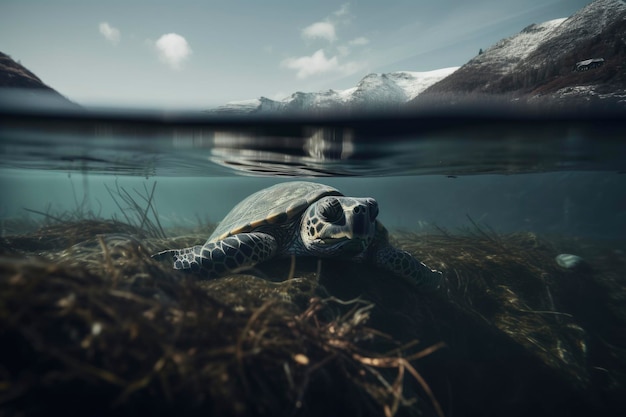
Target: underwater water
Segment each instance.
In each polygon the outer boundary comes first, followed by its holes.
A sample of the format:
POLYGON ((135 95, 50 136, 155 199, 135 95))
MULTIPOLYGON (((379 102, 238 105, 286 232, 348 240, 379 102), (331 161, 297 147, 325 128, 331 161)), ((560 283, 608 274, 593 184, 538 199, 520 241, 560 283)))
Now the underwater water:
POLYGON ((485 117, 443 115, 433 119, 427 115, 414 120, 406 117, 361 118, 324 120, 220 119, 187 114, 140 113, 122 116, 116 112, 64 113, 62 117, 37 118, 37 114, 3 115, 0 130, 0 184, 3 194, 0 212, 2 219, 32 216, 24 208, 61 213, 80 209, 109 217, 119 210, 104 187, 118 186, 138 189, 158 183, 155 201, 164 226, 194 225, 199 219, 217 222, 238 202, 253 192, 282 181, 307 178, 339 188, 346 195, 375 197, 381 205, 380 219, 391 228, 416 229, 432 224, 451 230, 468 225, 468 216, 500 232, 525 231, 616 239, 626 235, 626 203, 624 199, 626 160, 623 123, 615 120, 563 120, 485 117))
MULTIPOLYGON (((449 351, 425 366, 425 378, 439 366, 447 371, 447 382, 431 378, 434 394, 442 405, 422 412, 464 415, 524 415, 521 409, 539 416, 543 400, 547 416, 567 401, 584 411, 611 411, 624 405, 622 394, 626 388, 626 204, 626 123, 618 117, 587 116, 489 115, 475 113, 288 119, 269 118, 219 119, 190 113, 122 113, 107 111, 63 111, 56 114, 5 109, 0 112, 0 218, 3 263, 26 259, 66 260, 75 241, 44 250, 17 237, 45 238, 46 227, 67 225, 67 233, 83 219, 115 219, 139 228, 158 227, 166 236, 150 235, 140 242, 154 251, 172 244, 149 239, 172 239, 193 234, 187 245, 204 243, 209 225, 218 223, 234 205, 252 193, 283 181, 306 180, 331 185, 347 196, 376 198, 380 209, 379 219, 390 231, 395 243, 444 273, 445 284, 426 314, 409 309, 396 314, 373 313, 372 325, 400 340, 416 337, 447 344, 449 351), (423 326, 425 317, 442 317, 434 332, 407 332, 403 316, 420 316, 410 325, 423 326), (506 379, 503 368, 515 377, 506 379)), ((343 299, 360 295, 359 282, 346 278, 345 288, 326 281, 324 291, 343 299)), ((411 303, 393 291, 378 300, 375 281, 368 298, 378 305, 411 303)), ((13 266, 2 265, 3 276, 15 278, 13 266)), ((98 230, 86 239, 108 235, 98 230)), ((7 365, 4 374, 18 375, 7 365)), ((111 242, 123 233, 111 232, 111 242)), ((91 327, 92 339, 101 332, 91 327)), ((0 404, 12 404, 9 395, 0 404)), ((225 298, 224 287, 215 288, 225 298)))

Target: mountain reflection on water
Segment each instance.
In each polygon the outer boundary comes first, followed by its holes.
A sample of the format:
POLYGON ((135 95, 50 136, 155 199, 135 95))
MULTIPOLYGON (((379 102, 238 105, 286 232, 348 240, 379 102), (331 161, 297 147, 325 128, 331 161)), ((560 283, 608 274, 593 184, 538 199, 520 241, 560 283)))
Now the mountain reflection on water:
POLYGON ((239 174, 261 176, 373 176, 434 174, 455 175, 487 173, 515 173, 566 170, 625 170, 624 160, 626 128, 620 114, 580 114, 574 113, 544 114, 484 109, 470 111, 466 108, 453 112, 420 112, 413 114, 363 114, 352 116, 281 118, 264 117, 220 118, 194 113, 128 112, 69 110, 46 113, 16 110, 3 106, 0 110, 0 139, 11 146, 11 158, 2 158, 2 168, 32 168, 35 163, 42 169, 151 176, 202 176, 239 174))

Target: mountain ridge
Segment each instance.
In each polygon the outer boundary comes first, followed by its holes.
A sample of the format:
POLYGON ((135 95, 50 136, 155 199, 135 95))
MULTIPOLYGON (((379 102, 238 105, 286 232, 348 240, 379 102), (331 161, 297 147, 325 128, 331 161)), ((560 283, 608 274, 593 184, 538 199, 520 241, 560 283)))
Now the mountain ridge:
MULTIPOLYGON (((348 112, 364 110, 410 110, 418 107, 435 105, 446 106, 464 102, 486 102, 584 106, 611 106, 626 107, 626 0, 595 0, 571 16, 526 26, 519 33, 499 41, 460 67, 452 67, 423 72, 405 71, 367 74, 353 87, 342 90, 329 90, 317 92, 296 92, 280 100, 275 100, 265 97, 228 103, 206 111, 219 115, 312 112, 348 112), (576 71, 577 62, 594 60, 599 64, 583 68, 589 71, 576 71)), ((33 102, 40 102, 43 91, 52 104, 75 104, 46 84, 33 73, 4 53, 0 52, 0 86, 5 97, 25 97, 33 102)))
POLYGON ((517 34, 498 42, 462 66, 454 73, 425 90, 420 96, 411 101, 411 105, 429 102, 447 103, 461 97, 465 98, 491 96, 505 97, 510 100, 530 103, 573 104, 596 104, 604 100, 606 105, 626 104, 626 76, 623 71, 626 57, 626 2, 619 0, 595 0, 568 18, 530 25, 517 34), (573 71, 575 64, 580 61, 602 57, 604 66, 582 73, 573 71))
POLYGON ((408 71, 399 71, 388 73, 371 73, 362 78, 356 86, 345 90, 336 90, 332 89, 313 93, 296 92, 281 100, 273 100, 266 97, 255 99, 231 102, 209 111, 220 114, 239 113, 293 112, 364 109, 375 108, 382 105, 389 108, 402 106, 417 96, 429 86, 453 73, 460 67, 449 67, 435 70, 422 72, 408 71))

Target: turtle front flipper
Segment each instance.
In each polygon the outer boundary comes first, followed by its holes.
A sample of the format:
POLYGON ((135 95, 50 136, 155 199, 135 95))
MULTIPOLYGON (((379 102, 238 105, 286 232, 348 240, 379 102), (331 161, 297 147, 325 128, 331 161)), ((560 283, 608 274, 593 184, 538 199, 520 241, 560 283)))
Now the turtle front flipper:
POLYGON ((386 245, 376 251, 374 256, 376 265, 393 273, 405 279, 418 287, 431 290, 436 290, 440 286, 442 279, 442 273, 430 268, 412 256, 409 252, 395 248, 390 245, 386 245))
POLYGON ((169 255, 173 257, 174 269, 191 270, 209 278, 214 278, 229 272, 235 272, 249 268, 274 256, 277 249, 277 243, 274 237, 268 234, 256 232, 258 233, 242 233, 229 236, 216 242, 208 242, 202 245, 176 250, 167 250, 152 256, 160 260, 169 255))

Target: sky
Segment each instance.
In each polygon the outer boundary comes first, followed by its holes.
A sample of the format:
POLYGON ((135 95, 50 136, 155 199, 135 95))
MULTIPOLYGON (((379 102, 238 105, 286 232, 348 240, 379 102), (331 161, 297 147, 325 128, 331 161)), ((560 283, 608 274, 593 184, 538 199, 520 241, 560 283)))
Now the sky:
POLYGON ((532 24, 569 16, 592 0, 354 0, 346 2, 325 0, 308 1, 266 0, 169 0, 0 0, 0 50, 32 71, 45 83, 80 105, 153 108, 206 109, 233 101, 265 97, 281 99, 297 91, 309 92, 354 87, 366 74, 396 71, 426 71, 462 65, 482 50, 532 24))

